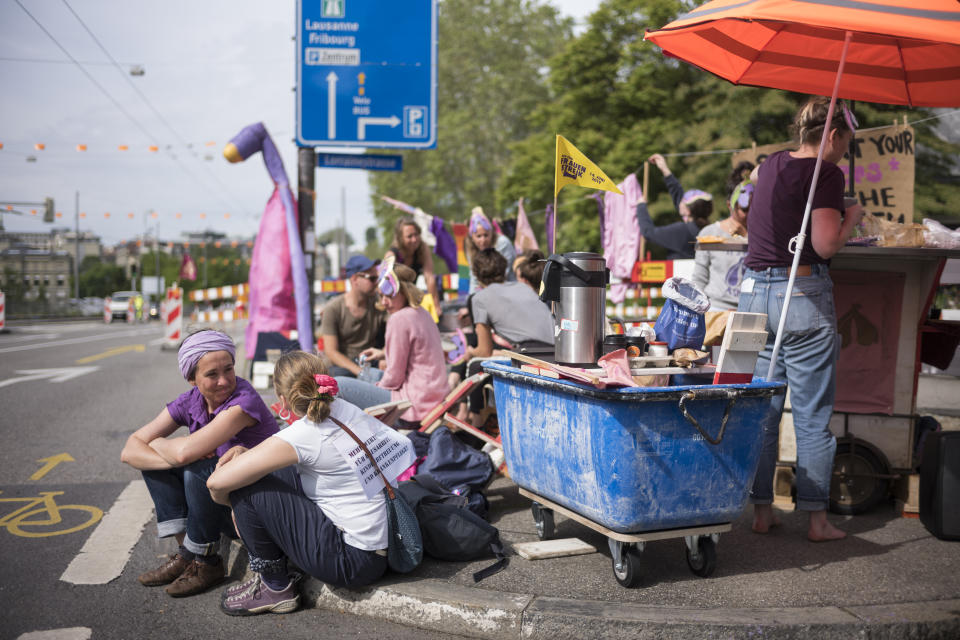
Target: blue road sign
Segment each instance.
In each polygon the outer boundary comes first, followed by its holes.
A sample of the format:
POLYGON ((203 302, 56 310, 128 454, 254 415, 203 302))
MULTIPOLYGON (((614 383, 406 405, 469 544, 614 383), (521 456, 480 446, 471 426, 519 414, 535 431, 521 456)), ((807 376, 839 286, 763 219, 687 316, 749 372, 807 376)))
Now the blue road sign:
POLYGON ((349 154, 328 153, 317 153, 317 167, 322 168, 335 168, 392 171, 402 171, 402 163, 403 157, 399 155, 349 154))
POLYGON ((297 141, 301 146, 322 146, 432 148, 436 147, 436 114, 437 0, 298 0, 297 141))

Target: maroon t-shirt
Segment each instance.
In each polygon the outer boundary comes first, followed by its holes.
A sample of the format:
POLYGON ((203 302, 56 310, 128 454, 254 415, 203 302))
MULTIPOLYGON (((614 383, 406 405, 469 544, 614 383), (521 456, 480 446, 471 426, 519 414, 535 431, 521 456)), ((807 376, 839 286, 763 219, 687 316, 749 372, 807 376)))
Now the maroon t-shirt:
MULTIPOLYGON (((816 158, 792 158, 788 150, 771 154, 760 166, 757 183, 748 217, 749 244, 745 263, 748 268, 758 270, 770 267, 790 267, 794 256, 789 251, 789 241, 799 232, 816 162, 816 158)), ((842 212, 845 176, 836 164, 823 161, 811 209, 832 208, 842 212)), ((809 222, 800 264, 829 264, 829 260, 821 258, 813 249, 809 222)))

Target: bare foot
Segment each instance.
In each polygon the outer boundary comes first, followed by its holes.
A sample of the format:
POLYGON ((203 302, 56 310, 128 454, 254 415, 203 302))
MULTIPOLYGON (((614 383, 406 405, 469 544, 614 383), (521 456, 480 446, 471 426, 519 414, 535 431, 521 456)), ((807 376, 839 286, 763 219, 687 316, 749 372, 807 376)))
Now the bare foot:
POLYGON ((764 534, 768 533, 771 528, 779 526, 781 522, 779 518, 773 511, 772 505, 768 504, 754 504, 754 518, 752 530, 757 533, 764 534))
POLYGON ((808 540, 815 542, 823 542, 842 539, 846 537, 846 533, 830 524, 826 517, 826 510, 810 512, 809 521, 808 540))

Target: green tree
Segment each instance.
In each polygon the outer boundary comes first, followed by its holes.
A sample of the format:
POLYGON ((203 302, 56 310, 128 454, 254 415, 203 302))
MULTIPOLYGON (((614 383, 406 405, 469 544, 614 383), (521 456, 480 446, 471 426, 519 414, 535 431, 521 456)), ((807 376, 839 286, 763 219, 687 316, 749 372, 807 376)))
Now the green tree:
MULTIPOLYGON (((402 200, 451 222, 467 220, 471 208, 480 204, 488 214, 497 215, 496 197, 503 171, 511 157, 510 143, 526 138, 532 131, 527 115, 550 98, 545 73, 549 56, 571 36, 571 20, 561 17, 555 8, 541 0, 445 0, 439 5, 438 28, 438 143, 436 149, 404 151, 404 172, 373 175, 370 179, 372 192, 402 200)), ((373 206, 386 238, 392 238, 394 220, 403 214, 377 198, 373 206)))
POLYGON ((125 289, 129 286, 124 271, 119 265, 103 263, 98 256, 85 256, 79 267, 79 293, 81 297, 107 297, 115 291, 125 289))

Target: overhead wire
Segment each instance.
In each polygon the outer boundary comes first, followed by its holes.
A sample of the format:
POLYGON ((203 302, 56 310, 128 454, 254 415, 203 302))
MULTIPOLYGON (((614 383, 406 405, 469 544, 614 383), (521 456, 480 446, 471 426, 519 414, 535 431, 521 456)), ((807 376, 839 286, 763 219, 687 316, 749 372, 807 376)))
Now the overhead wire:
MULTIPOLYGON (((153 143, 159 145, 154 135, 141 123, 98 81, 84 67, 30 11, 19 0, 15 0, 17 5, 90 81, 125 117, 153 143)), ((197 176, 192 172, 175 156, 171 155, 171 159, 188 175, 209 193, 209 186, 201 182, 197 176)), ((216 194, 212 194, 229 208, 229 204, 224 201, 222 197, 216 194)), ((67 5, 78 20, 79 16, 67 5)), ((111 57, 111 61, 117 64, 111 57)), ((86 27, 84 23, 79 21, 86 27)))
MULTIPOLYGON (((160 112, 130 78, 128 74, 124 69, 113 57, 102 43, 72 7, 67 0, 61 0, 91 38, 119 72, 126 82, 150 109, 158 120, 165 126, 184 147, 188 148, 193 157, 199 159, 199 155, 186 142, 179 133, 160 112)), ((229 188, 205 165, 200 164, 209 175, 225 192, 229 192, 229 188)))

